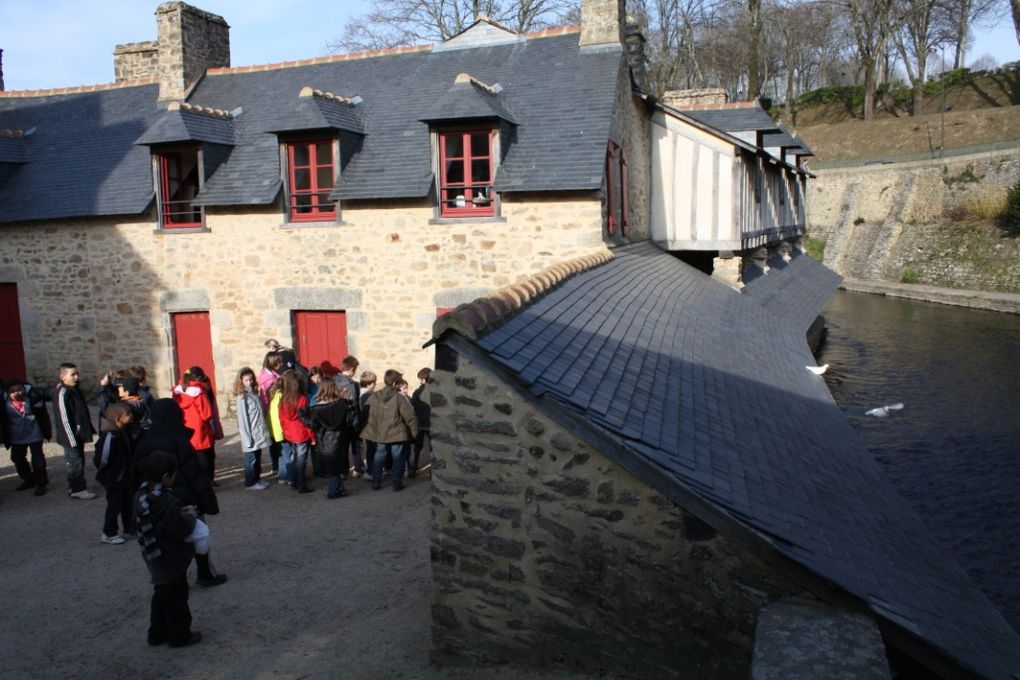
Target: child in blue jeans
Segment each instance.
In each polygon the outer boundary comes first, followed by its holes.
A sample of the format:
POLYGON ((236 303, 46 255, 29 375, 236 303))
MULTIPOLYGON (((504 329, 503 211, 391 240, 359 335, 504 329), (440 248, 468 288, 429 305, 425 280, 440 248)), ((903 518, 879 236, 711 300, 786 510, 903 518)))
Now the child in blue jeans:
POLYGON ((259 391, 259 386, 254 371, 249 367, 244 367, 239 371, 234 388, 238 428, 244 460, 245 488, 249 490, 265 490, 269 485, 261 479, 261 462, 262 450, 269 447, 270 439, 259 391))

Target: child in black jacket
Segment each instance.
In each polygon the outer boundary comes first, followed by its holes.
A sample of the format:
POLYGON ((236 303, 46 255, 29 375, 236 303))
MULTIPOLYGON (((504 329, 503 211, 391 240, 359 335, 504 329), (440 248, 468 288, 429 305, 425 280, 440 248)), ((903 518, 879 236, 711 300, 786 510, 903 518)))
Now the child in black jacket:
POLYGON ((128 405, 121 403, 115 403, 108 406, 100 417, 100 436, 97 442, 93 461, 97 470, 96 479, 105 488, 107 503, 101 539, 102 543, 114 545, 123 544, 128 537, 134 537, 135 525, 132 507, 132 442, 128 429, 133 420, 133 415, 128 405), (121 518, 124 535, 118 535, 118 517, 121 518))
POLYGON ((151 605, 147 642, 154 646, 167 642, 172 648, 195 644, 201 640, 201 633, 191 630, 192 617, 188 603, 188 589, 187 571, 195 549, 187 540, 194 530, 196 523, 194 506, 183 508, 169 490, 173 487, 177 468, 177 459, 164 452, 155 452, 146 459, 144 479, 134 500, 134 507, 138 522, 138 539, 146 565, 150 572, 154 589, 151 605))

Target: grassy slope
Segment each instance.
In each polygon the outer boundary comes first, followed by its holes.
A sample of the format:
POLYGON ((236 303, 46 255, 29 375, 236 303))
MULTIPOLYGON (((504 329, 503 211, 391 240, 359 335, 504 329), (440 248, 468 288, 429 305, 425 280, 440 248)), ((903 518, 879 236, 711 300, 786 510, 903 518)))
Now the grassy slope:
MULTIPOLYGON (((923 115, 913 117, 898 108, 887 98, 876 113, 875 120, 867 123, 859 119, 860 111, 840 102, 805 107, 798 112, 795 126, 787 124, 804 138, 816 154, 815 161, 876 158, 895 155, 931 152, 939 148, 943 122, 939 113, 941 100, 940 93, 926 96, 923 115)), ((999 142, 1020 141, 1020 71, 976 76, 963 83, 946 88, 945 147, 949 149, 999 142)))

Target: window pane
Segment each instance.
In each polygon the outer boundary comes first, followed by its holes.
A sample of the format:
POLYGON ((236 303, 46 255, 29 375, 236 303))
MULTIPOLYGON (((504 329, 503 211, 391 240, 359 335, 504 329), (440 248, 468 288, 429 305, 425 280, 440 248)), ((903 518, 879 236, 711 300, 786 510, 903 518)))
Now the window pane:
POLYGON ((475 157, 488 157, 490 154, 489 140, 490 136, 490 132, 477 132, 471 134, 471 155, 475 157))
POLYGON ((462 134, 457 133, 455 134, 449 134, 444 137, 445 141, 445 155, 449 158, 460 158, 464 156, 463 138, 462 134))
POLYGON ((312 199, 311 195, 298 195, 293 197, 296 212, 301 213, 307 213, 311 211, 311 203, 312 199))
POLYGON ((297 144, 293 146, 294 152, 294 166, 305 166, 309 165, 309 155, 308 146, 305 144, 297 144))
POLYGON ((329 192, 322 192, 315 195, 317 199, 317 205, 320 210, 324 211, 328 211, 332 210, 332 205, 329 196, 329 192))
POLYGON ((489 183, 490 177, 490 163, 488 159, 481 160, 472 160, 472 182, 485 184, 489 183))
POLYGON ((445 180, 447 184, 462 184, 464 181, 464 161, 447 161, 446 166, 445 180))
POLYGON ((296 169, 294 172, 294 183, 293 190, 309 190, 311 187, 310 180, 311 182, 310 170, 306 168, 307 169, 296 169))
POLYGON ((332 167, 330 166, 318 168, 316 174, 317 184, 317 188, 322 189, 332 189, 333 184, 332 173, 332 167))
POLYGON ((320 165, 332 165, 332 142, 320 142, 316 144, 316 162, 320 165))

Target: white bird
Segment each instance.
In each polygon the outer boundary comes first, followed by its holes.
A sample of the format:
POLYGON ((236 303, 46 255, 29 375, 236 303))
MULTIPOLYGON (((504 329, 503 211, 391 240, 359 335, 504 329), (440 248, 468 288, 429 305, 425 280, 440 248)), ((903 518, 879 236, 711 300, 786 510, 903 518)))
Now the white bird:
POLYGON ((904 409, 904 404, 900 402, 871 409, 865 412, 865 415, 882 418, 887 417, 891 411, 900 410, 904 409))
POLYGON ((829 367, 828 363, 821 366, 806 366, 806 369, 815 375, 821 376, 827 371, 829 367))

